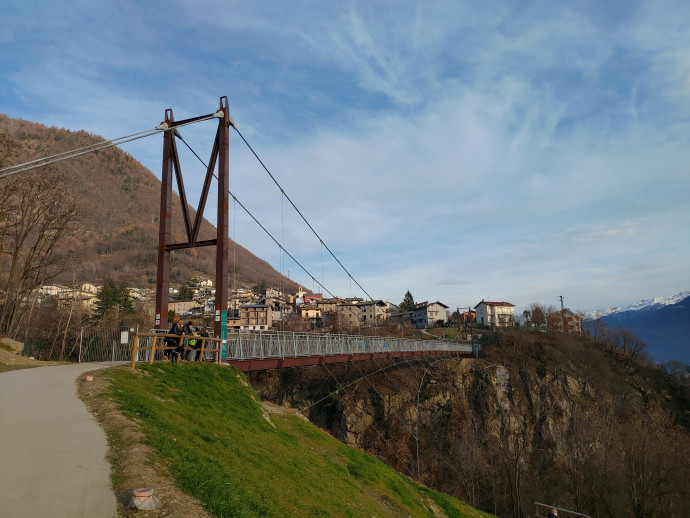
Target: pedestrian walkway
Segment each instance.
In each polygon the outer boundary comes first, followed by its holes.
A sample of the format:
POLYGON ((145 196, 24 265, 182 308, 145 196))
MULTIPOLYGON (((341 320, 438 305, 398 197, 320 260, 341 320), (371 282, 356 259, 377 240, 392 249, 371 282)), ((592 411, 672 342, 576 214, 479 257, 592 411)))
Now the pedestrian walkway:
POLYGON ((116 499, 110 483, 110 467, 106 459, 107 444, 105 433, 77 396, 75 380, 85 372, 113 365, 111 362, 42 367, 0 373, 0 518, 35 518, 39 517, 62 518, 111 518, 116 516, 116 499))

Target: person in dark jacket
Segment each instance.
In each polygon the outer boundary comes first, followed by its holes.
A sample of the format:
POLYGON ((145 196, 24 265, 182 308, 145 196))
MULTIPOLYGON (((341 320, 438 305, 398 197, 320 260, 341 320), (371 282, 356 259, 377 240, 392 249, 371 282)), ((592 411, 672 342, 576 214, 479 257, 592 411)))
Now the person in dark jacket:
MULTIPOLYGON (((178 338, 174 337, 168 337, 165 339, 166 347, 175 347, 175 350, 165 350, 165 356, 171 361, 176 361, 181 351, 181 342, 178 338)), ((182 335, 184 331, 180 328, 179 323, 180 318, 176 315, 173 319, 173 324, 167 334, 182 335)))
POLYGON ((547 516, 547 518, 557 518, 558 514, 558 510, 555 508, 553 508, 549 513, 547 516))

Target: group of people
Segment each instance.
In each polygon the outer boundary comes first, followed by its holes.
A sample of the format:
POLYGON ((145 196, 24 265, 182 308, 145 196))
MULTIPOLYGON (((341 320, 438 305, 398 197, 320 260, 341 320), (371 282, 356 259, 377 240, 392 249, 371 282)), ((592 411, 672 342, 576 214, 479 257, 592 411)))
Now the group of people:
POLYGON ((167 347, 176 347, 173 349, 166 349, 164 352, 167 359, 171 361, 177 361, 184 352, 186 347, 192 347, 187 352, 183 359, 189 361, 201 361, 199 351, 203 337, 210 337, 205 328, 200 326, 195 327, 192 321, 188 321, 184 326, 180 326, 180 317, 176 315, 173 319, 173 323, 167 334, 177 335, 183 337, 182 339, 171 337, 165 339, 167 347))

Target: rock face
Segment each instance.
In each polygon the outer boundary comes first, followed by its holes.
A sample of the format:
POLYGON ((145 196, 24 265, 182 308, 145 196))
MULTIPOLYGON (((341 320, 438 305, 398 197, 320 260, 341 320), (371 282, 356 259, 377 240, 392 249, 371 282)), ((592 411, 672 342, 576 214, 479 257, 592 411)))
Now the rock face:
POLYGON ((678 495, 688 493, 680 483, 690 464, 687 427, 690 397, 689 387, 671 379, 651 364, 629 361, 603 343, 563 335, 499 334, 484 348, 483 358, 348 364, 333 368, 314 367, 254 376, 253 383, 263 398, 300 409, 310 420, 342 441, 375 454, 401 472, 500 516, 534 513, 533 502, 544 502, 595 516, 605 514, 620 515, 616 508, 635 514, 636 508, 673 513, 688 506, 678 495), (646 461, 644 468, 638 466, 637 459, 646 461))

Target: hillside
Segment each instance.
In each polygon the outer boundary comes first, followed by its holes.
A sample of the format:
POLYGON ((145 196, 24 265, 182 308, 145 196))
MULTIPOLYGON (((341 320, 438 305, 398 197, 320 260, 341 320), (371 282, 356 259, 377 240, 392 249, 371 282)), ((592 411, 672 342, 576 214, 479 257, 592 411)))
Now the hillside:
MULTIPOLYGON (((174 476, 177 486, 200 503, 210 515, 230 517, 274 516, 429 517, 474 517, 487 516, 449 496, 429 489, 390 469, 380 460, 344 445, 309 423, 293 415, 267 413, 243 375, 237 370, 212 364, 173 364, 141 365, 137 370, 113 369, 105 373, 111 382, 111 396, 120 407, 137 425, 155 451, 158 460, 148 460, 161 465, 174 476)), ((116 490, 126 489, 131 481, 132 463, 120 454, 135 435, 131 426, 124 430, 117 426, 110 430, 116 490)), ((163 509, 165 516, 185 516, 170 509, 163 509)))
POLYGON ((671 375, 622 347, 586 337, 516 330, 487 336, 479 359, 450 359, 433 363, 413 360, 394 363, 348 364, 326 370, 319 367, 253 374, 250 378, 260 396, 279 404, 308 409, 309 419, 346 443, 379 455, 398 470, 416 471, 416 403, 419 397, 419 460, 422 483, 454 495, 477 508, 502 516, 525 516, 534 512, 533 501, 542 502, 594 516, 683 516, 690 512, 690 407, 690 384, 684 374, 671 375))
MULTIPOLYGON (((79 236, 68 246, 74 253, 74 259, 60 279, 63 283, 83 282, 101 283, 107 279, 125 282, 131 286, 148 287, 155 285, 158 238, 158 213, 160 205, 160 180, 131 156, 117 148, 110 148, 55 164, 58 173, 62 173, 68 189, 78 197, 81 210, 79 236)), ((0 133, 20 145, 21 151, 14 164, 74 149, 104 141, 101 137, 82 131, 75 132, 12 118, 0 114, 0 133)), ((230 243, 229 268, 234 267, 238 285, 250 286, 265 280, 269 287, 286 285, 293 291, 298 286, 282 276, 266 262, 258 258, 239 245, 230 243)), ((215 250, 211 247, 188 250, 175 251, 171 255, 171 282, 183 282, 196 277, 215 277, 215 250)), ((174 194, 172 219, 174 239, 179 242, 186 240, 179 198, 174 194)), ((215 239, 215 228, 204 219, 198 239, 215 239)), ((41 174, 41 169, 37 169, 24 175, 41 174)))

